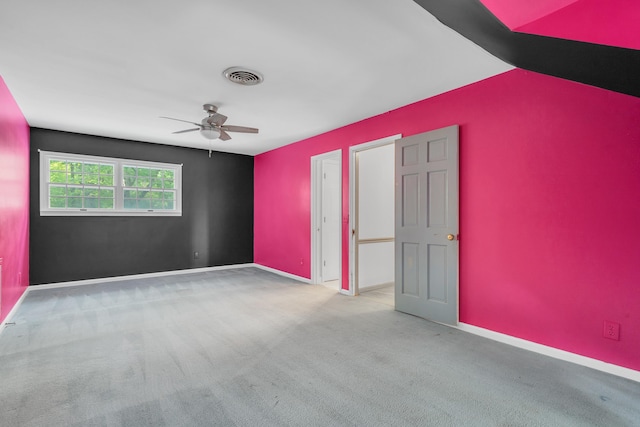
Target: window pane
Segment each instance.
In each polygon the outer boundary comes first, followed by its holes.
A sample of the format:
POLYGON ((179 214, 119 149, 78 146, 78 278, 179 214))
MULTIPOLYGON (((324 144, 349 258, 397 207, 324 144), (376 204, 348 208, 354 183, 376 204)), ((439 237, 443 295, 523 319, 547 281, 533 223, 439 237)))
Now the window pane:
POLYGON ((56 187, 52 186, 51 188, 50 186, 50 195, 53 196, 58 196, 58 197, 62 196, 62 197, 66 196, 66 188, 64 187, 56 187))
POLYGON ((172 179, 165 179, 164 182, 164 188, 173 189, 174 187, 174 180, 172 179))
POLYGON ((154 188, 162 188, 163 185, 162 180, 163 179, 152 178, 151 183, 151 187, 154 188))
POLYGON ((150 170, 146 168, 138 168, 138 176, 141 177, 149 177, 150 175, 150 170))
POLYGON ((99 204, 99 199, 95 198, 85 198, 84 201, 84 207, 87 208, 98 208, 99 204))
POLYGON ((61 171, 66 172, 66 161, 54 160, 50 160, 49 167, 50 171, 61 171))
POLYGON ((105 175, 113 175, 113 166, 111 165, 100 165, 100 174, 105 175))
POLYGON ((67 189, 67 194, 68 196, 72 196, 79 197, 83 195, 83 191, 82 188, 75 187, 71 187, 67 189))
POLYGON ((102 199, 101 197, 100 202, 100 208, 107 209, 113 209, 113 200, 111 199, 102 199))
POLYGON ((66 183, 66 179, 67 177, 66 172, 51 172, 50 175, 50 182, 55 183, 66 183))
POLYGON ((163 201, 161 200, 152 200, 151 203, 151 208, 154 209, 162 209, 163 207, 163 201))
POLYGON ((125 199, 124 202, 124 208, 127 209, 136 209, 137 207, 137 200, 135 199, 125 199))
POLYGON ((164 194, 164 199, 167 200, 173 200, 174 198, 174 193, 169 191, 165 191, 164 194))
POLYGON ((51 197, 50 200, 50 207, 53 208, 65 208, 65 204, 66 200, 65 198, 61 198, 51 197))
POLYGON ((99 192, 100 198, 110 198, 112 199, 114 195, 114 191, 111 189, 101 189, 99 192))
POLYGON ((136 168, 130 166, 125 166, 123 169, 125 177, 126 176, 136 176, 136 168))
POLYGON ((146 199, 139 199, 138 202, 138 208, 141 209, 150 209, 150 200, 146 199))
POLYGON ((150 177, 161 178, 162 178, 162 170, 158 169, 150 169, 150 177))
POLYGON ((83 177, 81 173, 69 173, 68 176, 68 182, 74 184, 82 184, 82 177, 83 177))
POLYGON ((67 172, 71 174, 71 173, 76 174, 81 174, 82 172, 82 163, 80 162, 68 162, 67 165, 67 172))
POLYGON ((86 184, 94 185, 98 185, 99 183, 98 175, 91 174, 89 175, 84 175, 83 183, 86 184))
POLYGON ((86 163, 85 162, 83 171, 86 175, 87 173, 92 174, 98 174, 100 170, 100 166, 98 164, 86 163))
POLYGON ((137 198, 137 191, 135 190, 125 190, 124 193, 124 197, 127 198, 137 198))
POLYGON ((135 177, 131 177, 127 176, 125 177, 124 178, 124 186, 129 187, 135 186, 136 180, 136 178, 135 177))
POLYGON ((84 191, 84 196, 87 197, 99 197, 99 190, 96 188, 85 188, 84 191))
POLYGON ((106 175, 101 175, 99 181, 99 185, 106 186, 113 186, 113 176, 106 175))
POLYGON ((67 199, 68 203, 68 207, 71 208, 82 208, 82 198, 69 198, 67 199))
POLYGON ((135 186, 139 188, 149 188, 150 182, 148 178, 138 178, 138 179, 135 186))
POLYGON ((171 201, 165 200, 163 203, 165 209, 169 209, 173 210, 174 209, 174 205, 173 201, 171 201))
POLYGON ((165 179, 169 179, 173 180, 174 178, 174 172, 170 170, 165 170, 164 173, 164 177, 165 179))

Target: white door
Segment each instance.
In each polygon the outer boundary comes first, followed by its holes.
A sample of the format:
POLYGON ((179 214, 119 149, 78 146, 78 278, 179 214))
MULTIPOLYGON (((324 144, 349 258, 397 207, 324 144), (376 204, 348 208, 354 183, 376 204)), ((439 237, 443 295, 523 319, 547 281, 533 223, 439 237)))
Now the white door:
POLYGON ((322 282, 337 280, 339 279, 340 265, 341 201, 341 193, 340 189, 341 181, 340 161, 333 159, 323 159, 321 165, 322 180, 321 213, 321 254, 322 259, 321 272, 322 282))
POLYGON ((456 325, 458 321, 458 287, 457 283, 458 263, 458 125, 400 139, 396 142, 395 193, 395 233, 396 237, 395 254, 396 263, 395 278, 395 306, 397 310, 445 324, 456 325))

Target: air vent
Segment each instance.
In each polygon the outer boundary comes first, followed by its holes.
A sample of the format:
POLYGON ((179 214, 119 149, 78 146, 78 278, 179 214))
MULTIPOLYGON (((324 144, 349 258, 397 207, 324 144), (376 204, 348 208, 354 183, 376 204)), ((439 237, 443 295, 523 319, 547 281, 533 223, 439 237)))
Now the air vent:
POLYGON ((247 86, 251 86, 259 84, 263 82, 263 78, 261 74, 257 72, 239 67, 232 67, 225 70, 223 74, 230 81, 234 83, 247 86))

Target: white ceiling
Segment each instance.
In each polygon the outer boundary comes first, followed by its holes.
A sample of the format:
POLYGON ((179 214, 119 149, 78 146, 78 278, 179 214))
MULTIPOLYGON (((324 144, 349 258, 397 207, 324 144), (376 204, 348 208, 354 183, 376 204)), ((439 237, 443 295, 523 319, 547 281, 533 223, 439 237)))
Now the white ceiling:
POLYGON ((411 0, 237 0, 233 1, 211 0, 1 0, 0 5, 0 73, 31 126, 165 144, 254 155, 385 112, 485 78, 512 68, 446 27, 411 0), (158 118, 168 116, 198 122, 206 116, 201 106, 208 101, 219 105, 219 112, 229 117, 227 124, 259 127, 259 135, 234 133, 232 141, 207 141, 197 132, 175 135, 170 133, 193 126, 158 118), (260 86, 241 86, 225 80, 221 72, 231 66, 243 66, 263 73, 265 81, 260 86))

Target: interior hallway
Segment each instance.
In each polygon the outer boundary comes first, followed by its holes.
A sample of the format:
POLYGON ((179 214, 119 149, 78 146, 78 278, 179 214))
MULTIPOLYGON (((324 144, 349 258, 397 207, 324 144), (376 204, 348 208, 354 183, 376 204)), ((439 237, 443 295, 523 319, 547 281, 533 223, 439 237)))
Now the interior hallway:
POLYGON ((622 426, 637 425, 640 419, 640 384, 635 382, 495 342, 392 310, 389 306, 365 297, 348 297, 322 286, 307 285, 254 268, 246 268, 53 289, 31 290, 0 338, 0 410, 3 426, 76 426, 347 425, 419 425, 622 426))

